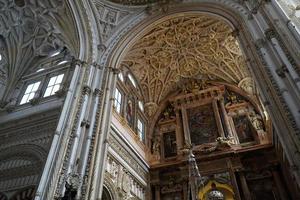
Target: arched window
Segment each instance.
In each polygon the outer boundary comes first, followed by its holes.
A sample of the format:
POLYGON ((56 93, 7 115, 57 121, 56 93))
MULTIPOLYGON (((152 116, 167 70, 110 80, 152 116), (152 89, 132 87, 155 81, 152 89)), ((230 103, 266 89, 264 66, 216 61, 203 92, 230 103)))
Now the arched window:
POLYGON ((119 80, 122 82, 124 82, 124 77, 121 71, 118 75, 119 80))
POLYGON ((138 117, 137 124, 137 131, 140 139, 143 143, 145 140, 145 126, 143 121, 139 118, 138 117))
POLYGON ((141 111, 144 112, 144 106, 142 101, 138 101, 138 106, 141 111))
POLYGON ((128 77, 129 79, 132 84, 135 88, 137 87, 136 82, 131 74, 129 72, 128 77))
POLYGON ((46 70, 43 68, 41 68, 36 71, 36 72, 40 72, 46 70))
POLYGON ((121 112, 122 96, 121 91, 120 93, 119 89, 116 88, 115 92, 114 107, 116 111, 116 112, 120 114, 121 112))

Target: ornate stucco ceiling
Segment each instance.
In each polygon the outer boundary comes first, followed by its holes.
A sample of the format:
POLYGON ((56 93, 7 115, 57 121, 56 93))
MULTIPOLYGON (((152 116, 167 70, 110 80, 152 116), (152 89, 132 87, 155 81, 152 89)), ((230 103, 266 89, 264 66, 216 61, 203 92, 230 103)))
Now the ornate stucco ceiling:
POLYGON ((11 90, 17 87, 20 82, 20 79, 27 73, 37 66, 36 64, 48 58, 51 52, 66 48, 74 55, 78 49, 78 37, 76 31, 69 31, 72 30, 77 30, 71 12, 66 2, 62 0, 0 0, 0 53, 2 58, 0 62, 0 108, 3 107, 13 100, 10 95, 11 90))
POLYGON ((181 16, 166 20, 154 26, 145 34, 132 46, 123 60, 122 65, 128 66, 138 80, 141 86, 145 98, 146 104, 157 105, 172 91, 177 88, 182 78, 189 78, 219 81, 237 85, 242 82, 248 82, 250 76, 237 41, 233 35, 233 30, 227 23, 220 19, 209 15, 201 14, 194 16, 181 16))
POLYGON ((128 5, 143 5, 159 2, 166 2, 171 0, 110 0, 110 1, 121 4, 128 5))

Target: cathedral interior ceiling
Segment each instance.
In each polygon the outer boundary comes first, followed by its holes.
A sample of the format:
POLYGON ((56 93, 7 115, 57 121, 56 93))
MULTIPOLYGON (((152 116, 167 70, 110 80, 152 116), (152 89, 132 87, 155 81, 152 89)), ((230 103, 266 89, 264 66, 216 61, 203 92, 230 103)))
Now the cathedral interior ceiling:
POLYGON ((115 3, 117 3, 127 5, 144 5, 153 3, 162 2, 168 2, 168 0, 109 0, 115 3))
POLYGON ((249 84, 253 86, 249 71, 232 28, 227 23, 220 19, 206 14, 199 14, 195 15, 183 15, 171 18, 153 26, 136 42, 132 46, 122 61, 121 65, 128 67, 139 81, 146 102, 158 105, 171 92, 178 88, 183 79, 199 79, 207 81, 217 81, 232 84, 238 86, 248 92, 249 84))
POLYGON ((0 49, 1 57, 0 66, 0 85, 5 85, 5 92, 1 103, 9 101, 7 98, 10 88, 15 88, 20 78, 30 71, 32 71, 32 67, 37 67, 36 64, 48 59, 53 52, 67 48, 73 55, 77 55, 78 45, 78 37, 76 31, 68 31, 77 29, 73 19, 72 13, 65 1, 61 0, 0 0, 0 49))

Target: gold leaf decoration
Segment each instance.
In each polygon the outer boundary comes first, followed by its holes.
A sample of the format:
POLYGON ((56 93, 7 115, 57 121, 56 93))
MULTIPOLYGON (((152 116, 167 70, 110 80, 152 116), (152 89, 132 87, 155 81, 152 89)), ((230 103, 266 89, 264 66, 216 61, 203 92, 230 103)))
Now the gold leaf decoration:
POLYGON ((191 78, 220 81, 237 85, 244 77, 249 77, 249 73, 237 41, 233 36, 233 29, 225 22, 220 19, 213 16, 202 14, 190 16, 188 15, 171 18, 156 25, 152 28, 133 45, 123 60, 122 64, 128 66, 139 82, 143 91, 146 101, 159 104, 168 94, 176 88, 178 82, 183 78, 191 78))

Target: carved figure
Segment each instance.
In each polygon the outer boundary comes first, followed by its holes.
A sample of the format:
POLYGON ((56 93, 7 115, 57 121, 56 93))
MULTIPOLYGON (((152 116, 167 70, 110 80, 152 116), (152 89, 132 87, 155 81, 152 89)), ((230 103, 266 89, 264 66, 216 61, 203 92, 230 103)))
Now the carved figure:
POLYGON ((233 144, 231 140, 232 140, 232 138, 218 137, 216 140, 218 148, 221 147, 221 148, 224 147, 229 147, 233 144))
POLYGON ((256 130, 263 130, 263 123, 260 115, 257 114, 253 112, 251 113, 250 113, 249 117, 251 122, 253 126, 256 130))
POLYGON ((159 160, 160 158, 160 146, 161 140, 159 135, 157 133, 154 138, 154 140, 152 148, 152 152, 156 160, 159 160))

